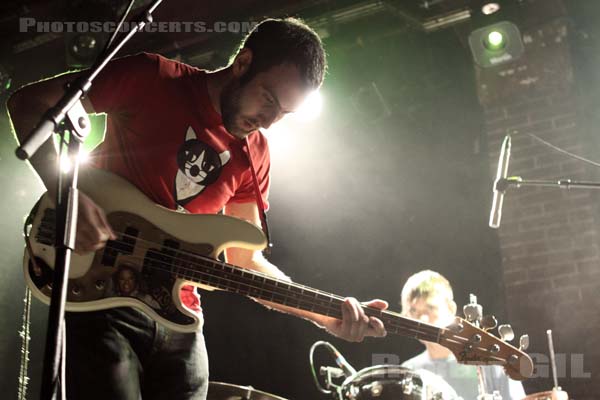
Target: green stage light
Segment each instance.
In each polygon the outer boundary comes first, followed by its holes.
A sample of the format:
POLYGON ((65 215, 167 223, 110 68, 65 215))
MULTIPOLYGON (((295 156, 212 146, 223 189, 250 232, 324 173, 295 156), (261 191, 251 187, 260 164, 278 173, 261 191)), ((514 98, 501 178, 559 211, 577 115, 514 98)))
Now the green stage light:
POLYGON ((469 45, 473 55, 474 60, 480 67, 489 68, 502 64, 514 61, 523 55, 525 50, 519 29, 514 23, 507 21, 503 21, 480 28, 472 32, 469 36, 469 45))
POLYGON ((500 32, 496 30, 493 31, 492 31, 487 35, 487 39, 485 43, 487 48, 491 50, 497 50, 501 49, 505 47, 505 40, 504 35, 500 32))

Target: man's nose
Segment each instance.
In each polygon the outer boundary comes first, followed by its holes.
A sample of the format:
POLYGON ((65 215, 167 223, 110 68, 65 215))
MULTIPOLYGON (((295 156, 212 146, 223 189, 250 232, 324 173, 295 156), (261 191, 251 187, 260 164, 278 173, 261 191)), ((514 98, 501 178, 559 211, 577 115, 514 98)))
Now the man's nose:
POLYGON ((284 114, 279 112, 280 113, 274 113, 267 115, 263 116, 263 118, 261 118, 261 125, 263 129, 268 130, 270 126, 274 123, 278 121, 282 118, 284 114))

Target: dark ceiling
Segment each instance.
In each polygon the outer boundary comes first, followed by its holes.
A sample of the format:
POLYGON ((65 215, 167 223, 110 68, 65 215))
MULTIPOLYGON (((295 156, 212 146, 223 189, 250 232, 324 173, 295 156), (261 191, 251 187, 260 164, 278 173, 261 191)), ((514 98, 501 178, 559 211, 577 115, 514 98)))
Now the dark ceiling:
MULTIPOLYGON (((336 11, 344 10, 358 18, 363 10, 364 17, 376 10, 380 12, 390 11, 416 27, 426 21, 434 19, 452 12, 468 9, 478 12, 485 1, 481 0, 381 0, 377 1, 337 0, 240 0, 230 1, 164 0, 154 14, 156 21, 174 21, 189 20, 210 22, 219 20, 228 21, 244 18, 244 20, 258 20, 265 16, 277 16, 298 15, 315 18, 328 17, 335 23, 336 11)), ((83 18, 92 19, 95 14, 92 5, 96 3, 108 4, 114 9, 122 8, 128 1, 104 0, 87 1, 77 0, 25 0, 21 1, 5 0, 0 5, 0 23, 5 51, 7 43, 14 46, 34 37, 19 32, 18 26, 19 18, 29 17, 47 21, 55 21, 68 20, 68 16, 73 14, 74 9, 83 10, 83 18)), ((161 47, 171 43, 180 42, 184 44, 191 41, 190 36, 194 36, 195 41, 202 40, 202 35, 179 33, 162 34, 156 41, 161 47)), ((136 1, 138 12, 149 0, 136 1)), ((141 42, 145 39, 137 39, 141 42)))

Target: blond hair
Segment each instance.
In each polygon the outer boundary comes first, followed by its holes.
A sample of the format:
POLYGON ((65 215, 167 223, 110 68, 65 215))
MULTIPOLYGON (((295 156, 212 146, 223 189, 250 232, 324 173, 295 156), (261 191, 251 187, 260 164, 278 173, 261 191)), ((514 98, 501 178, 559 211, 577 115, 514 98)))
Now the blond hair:
POLYGON ((416 299, 428 299, 437 295, 442 295, 446 297, 447 301, 453 301, 453 291, 448 280, 439 273, 431 270, 423 270, 410 276, 403 287, 401 293, 401 303, 404 312, 408 312, 407 307, 416 299))

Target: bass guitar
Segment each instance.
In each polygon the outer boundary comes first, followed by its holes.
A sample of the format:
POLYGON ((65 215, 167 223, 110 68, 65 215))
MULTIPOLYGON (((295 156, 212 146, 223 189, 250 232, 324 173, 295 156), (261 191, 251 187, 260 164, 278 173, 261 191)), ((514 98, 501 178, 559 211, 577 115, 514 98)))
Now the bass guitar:
MULTIPOLYGON (((218 256, 228 247, 238 247, 260 251, 267 243, 262 231, 253 224, 225 215, 195 215, 179 213, 155 204, 127 181, 106 171, 89 169, 80 177, 80 188, 106 211, 108 220, 119 238, 107 242, 103 249, 83 255, 73 254, 69 273, 66 311, 89 311, 128 306, 140 309, 159 323, 177 331, 192 332, 199 328, 201 319, 182 303, 179 295, 181 287, 188 284, 210 290, 222 290, 336 318, 342 319, 341 305, 344 297, 276 278, 218 260, 218 256)), ((533 362, 527 354, 459 317, 451 327, 442 328, 405 317, 395 312, 364 307, 365 314, 381 319, 390 333, 441 344, 451 350, 459 362, 477 364, 495 364, 504 366, 507 373, 512 379, 525 379, 533 373, 533 362)), ((46 193, 35 206, 28 219, 28 244, 24 257, 25 280, 34 296, 46 303, 50 300, 53 280, 55 211, 50 197, 46 193)))

